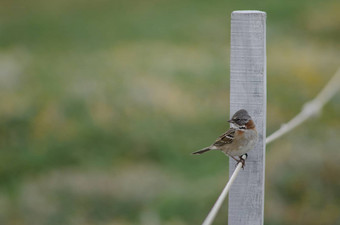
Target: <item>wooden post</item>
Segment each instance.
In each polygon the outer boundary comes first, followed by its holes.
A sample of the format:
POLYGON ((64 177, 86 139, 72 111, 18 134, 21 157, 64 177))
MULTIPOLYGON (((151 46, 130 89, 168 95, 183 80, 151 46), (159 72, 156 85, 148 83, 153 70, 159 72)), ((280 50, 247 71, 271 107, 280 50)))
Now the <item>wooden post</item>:
MULTIPOLYGON (((259 11, 234 11, 231 15, 231 51, 230 64, 230 116, 240 109, 246 109, 253 118, 259 133, 259 139, 255 148, 248 153, 245 169, 240 172, 231 188, 229 195, 229 206, 228 225, 263 225, 264 197, 265 156, 266 120, 266 13, 259 11)), ((229 165, 229 171, 230 177, 235 168, 235 161, 230 158, 229 165)))

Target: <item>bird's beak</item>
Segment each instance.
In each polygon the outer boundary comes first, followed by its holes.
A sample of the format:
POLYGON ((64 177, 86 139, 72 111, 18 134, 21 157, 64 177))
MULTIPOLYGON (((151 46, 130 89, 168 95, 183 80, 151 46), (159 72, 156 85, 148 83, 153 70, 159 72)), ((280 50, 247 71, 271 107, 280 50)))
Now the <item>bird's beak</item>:
POLYGON ((232 120, 231 119, 226 122, 232 123, 232 120))

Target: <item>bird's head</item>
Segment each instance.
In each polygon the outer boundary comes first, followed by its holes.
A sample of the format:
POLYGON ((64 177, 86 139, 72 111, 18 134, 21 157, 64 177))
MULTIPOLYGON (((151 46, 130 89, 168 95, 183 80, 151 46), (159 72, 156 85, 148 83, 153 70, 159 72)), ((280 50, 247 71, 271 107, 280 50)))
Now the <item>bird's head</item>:
POLYGON ((234 125, 239 128, 245 127, 245 126, 251 119, 251 118, 247 111, 243 109, 242 109, 238 111, 237 111, 228 122, 234 125))

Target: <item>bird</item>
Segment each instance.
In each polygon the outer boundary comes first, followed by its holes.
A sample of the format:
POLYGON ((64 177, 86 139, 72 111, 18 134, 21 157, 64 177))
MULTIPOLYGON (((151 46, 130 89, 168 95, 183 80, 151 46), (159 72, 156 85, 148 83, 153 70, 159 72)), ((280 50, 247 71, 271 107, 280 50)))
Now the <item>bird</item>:
POLYGON ((228 122, 232 124, 232 127, 216 139, 216 141, 211 145, 198 151, 191 153, 194 154, 202 154, 211 150, 220 150, 228 156, 234 159, 238 163, 242 162, 242 169, 245 165, 245 160, 242 155, 248 156, 247 153, 253 149, 258 140, 258 133, 254 121, 245 109, 241 109, 236 112, 228 122), (238 160, 236 157, 237 155, 239 158, 238 160))

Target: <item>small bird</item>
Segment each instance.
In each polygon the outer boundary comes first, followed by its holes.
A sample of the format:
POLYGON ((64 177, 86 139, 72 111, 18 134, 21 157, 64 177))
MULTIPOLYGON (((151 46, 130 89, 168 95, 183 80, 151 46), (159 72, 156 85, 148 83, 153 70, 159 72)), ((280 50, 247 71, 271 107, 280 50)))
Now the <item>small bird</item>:
POLYGON ((242 162, 242 169, 245 165, 245 159, 241 156, 246 155, 247 157, 247 152, 253 149, 258 139, 258 134, 254 122, 246 110, 242 109, 237 111, 228 122, 232 124, 233 126, 223 134, 210 146, 198 151, 191 153, 194 154, 201 154, 211 150, 220 150, 232 158, 237 161, 237 163, 242 162), (238 155, 239 159, 234 158, 238 155))

